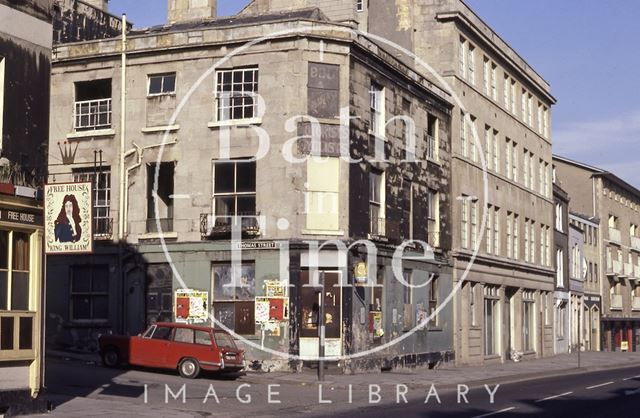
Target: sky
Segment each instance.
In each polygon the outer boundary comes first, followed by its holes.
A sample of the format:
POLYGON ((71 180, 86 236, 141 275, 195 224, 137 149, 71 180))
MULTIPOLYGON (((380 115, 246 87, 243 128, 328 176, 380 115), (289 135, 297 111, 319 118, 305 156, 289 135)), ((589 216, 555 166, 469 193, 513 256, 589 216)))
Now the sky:
MULTIPOLYGON (((636 22, 640 13, 640 0, 618 0, 606 2, 599 0, 466 0, 470 7, 506 41, 540 74, 551 84, 552 93, 558 101, 552 112, 552 135, 554 153, 608 170, 640 189, 640 54, 637 47, 640 42, 640 25, 636 22)), ((127 13, 129 19, 138 27, 162 24, 166 19, 166 0, 110 0, 110 11, 115 14, 127 13)), ((218 0, 218 16, 234 14, 247 4, 248 0, 218 0)))

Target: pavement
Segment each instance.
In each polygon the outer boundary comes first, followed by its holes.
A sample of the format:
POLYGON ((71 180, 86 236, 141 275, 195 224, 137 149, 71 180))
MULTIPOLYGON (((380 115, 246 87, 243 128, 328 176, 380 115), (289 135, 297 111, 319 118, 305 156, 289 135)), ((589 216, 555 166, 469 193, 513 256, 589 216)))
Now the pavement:
MULTIPOLYGON (((460 384, 468 386, 471 394, 477 394, 471 405, 478 411, 491 411, 494 405, 488 403, 487 384, 489 388, 502 387, 497 395, 521 393, 520 384, 533 381, 548 381, 554 384, 538 384, 543 397, 545 387, 563 389, 564 384, 577 384, 591 376, 595 382, 607 378, 597 373, 617 373, 625 377, 640 373, 640 353, 581 352, 581 366, 578 370, 578 353, 560 355, 546 358, 486 366, 470 366, 436 369, 396 369, 388 372, 352 375, 328 374, 322 384, 318 384, 315 370, 306 370, 301 373, 265 373, 249 372, 245 375, 232 377, 207 375, 193 381, 184 380, 174 373, 135 369, 112 370, 101 367, 97 356, 84 353, 49 352, 47 359, 47 385, 49 396, 56 408, 49 416, 56 417, 85 417, 89 415, 101 417, 147 417, 258 416, 303 415, 307 416, 346 415, 356 411, 369 411, 379 392, 380 403, 376 405, 374 412, 384 411, 385 406, 397 408, 398 392, 407 390, 407 399, 413 399, 413 404, 401 405, 403 413, 423 411, 419 406, 428 394, 435 390, 444 398, 453 398, 460 384)), ((449 406, 452 413, 467 411, 452 401, 449 406)), ((636 380, 626 380, 626 384, 636 384, 636 380)), ((625 390, 635 390, 633 386, 625 386, 625 390)), ((508 404, 509 399, 501 399, 502 404, 508 404)))

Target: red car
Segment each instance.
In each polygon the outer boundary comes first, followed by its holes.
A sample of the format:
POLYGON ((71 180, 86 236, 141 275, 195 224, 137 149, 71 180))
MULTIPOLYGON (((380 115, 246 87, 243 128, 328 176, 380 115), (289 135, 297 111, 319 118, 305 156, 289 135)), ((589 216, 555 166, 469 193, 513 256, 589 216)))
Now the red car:
POLYGON ((108 367, 116 367, 123 363, 147 367, 178 370, 181 376, 188 378, 196 378, 202 369, 213 371, 237 372, 243 370, 245 366, 244 351, 237 347, 231 335, 225 331, 206 327, 172 323, 157 323, 149 327, 143 334, 134 337, 110 335, 100 335, 99 340, 100 352, 104 365, 108 367))

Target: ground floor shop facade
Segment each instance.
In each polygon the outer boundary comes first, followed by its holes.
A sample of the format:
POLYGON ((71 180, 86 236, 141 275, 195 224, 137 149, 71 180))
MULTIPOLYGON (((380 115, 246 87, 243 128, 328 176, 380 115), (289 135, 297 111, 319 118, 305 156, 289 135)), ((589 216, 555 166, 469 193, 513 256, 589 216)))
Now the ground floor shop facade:
POLYGON ((315 360, 319 349, 318 330, 320 303, 324 304, 325 356, 336 361, 347 372, 398 366, 431 365, 454 360, 452 303, 443 304, 452 289, 451 270, 445 261, 409 259, 400 268, 403 281, 396 279, 392 264, 393 251, 380 246, 374 261, 362 248, 351 248, 346 253, 330 245, 317 252, 305 244, 252 240, 233 245, 227 241, 207 241, 192 243, 166 243, 166 253, 158 241, 120 247, 110 243, 97 244, 93 255, 78 257, 50 258, 48 276, 58 292, 49 294, 48 333, 50 347, 95 351, 98 334, 111 332, 135 335, 152 323, 159 321, 187 321, 197 323, 209 323, 207 312, 213 312, 216 327, 226 327, 238 335, 252 367, 273 370, 299 369, 309 360, 315 360), (375 349, 397 339, 402 340, 382 350, 375 349), (378 286, 371 286, 364 282, 375 278, 378 286), (403 285, 402 281, 412 284, 412 288, 403 285), (195 306, 189 298, 198 298, 195 306), (343 359, 351 354, 356 358, 343 359))
POLYGON ((32 199, 8 198, 0 198, 0 377, 0 413, 20 414, 42 411, 46 408, 46 402, 41 395, 43 384, 42 316, 43 312, 42 298, 44 293, 43 268, 43 229, 41 204, 32 199))
POLYGON ((476 259, 472 266, 468 265, 470 258, 463 256, 456 259, 454 267, 454 287, 460 289, 456 292, 454 314, 456 331, 456 351, 458 364, 488 364, 509 361, 513 358, 513 354, 523 359, 553 355, 554 319, 554 299, 552 279, 552 271, 541 270, 536 272, 525 269, 508 269, 492 260, 476 259))
POLYGON ((632 352, 640 351, 640 318, 619 318, 605 317, 601 319, 602 327, 602 345, 603 351, 616 351, 614 352, 627 351, 632 352))

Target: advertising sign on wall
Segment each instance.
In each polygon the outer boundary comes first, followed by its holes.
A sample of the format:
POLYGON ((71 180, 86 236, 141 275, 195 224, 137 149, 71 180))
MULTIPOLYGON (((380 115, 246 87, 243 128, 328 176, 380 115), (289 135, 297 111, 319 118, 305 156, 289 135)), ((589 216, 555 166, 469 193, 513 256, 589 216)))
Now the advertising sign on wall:
POLYGON ((73 254, 91 253, 93 240, 92 219, 92 182, 87 182, 77 183, 51 184, 45 186, 45 250, 47 254, 73 254))
POLYGON ((175 307, 175 314, 176 322, 187 323, 202 323, 207 321, 208 317, 207 304, 208 306, 208 293, 209 292, 189 289, 178 289, 175 293, 176 300, 175 307))

